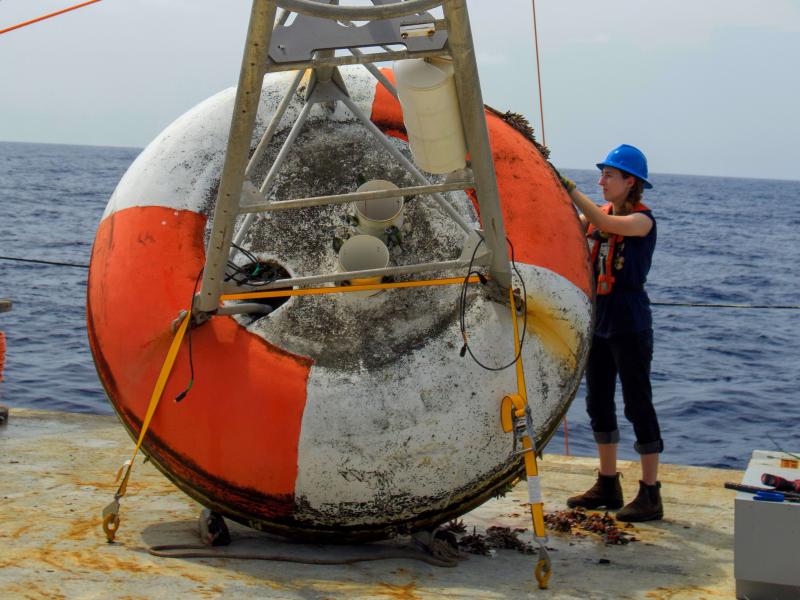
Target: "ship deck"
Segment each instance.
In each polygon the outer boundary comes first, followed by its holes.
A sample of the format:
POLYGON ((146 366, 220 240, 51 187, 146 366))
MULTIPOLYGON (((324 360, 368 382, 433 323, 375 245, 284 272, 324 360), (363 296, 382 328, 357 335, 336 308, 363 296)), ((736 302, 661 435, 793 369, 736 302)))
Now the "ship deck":
MULTIPOLYGON (((420 599, 579 598, 708 599, 734 596, 733 553, 734 493, 722 488, 725 481, 740 481, 743 472, 664 464, 661 475, 666 520, 624 529, 638 540, 625 545, 606 545, 597 534, 549 532, 553 572, 548 591, 539 590, 533 576, 535 557, 508 549, 496 550, 490 557, 470 554, 453 569, 406 558, 338 565, 325 565, 230 558, 158 558, 148 553, 148 547, 166 544, 196 544, 199 506, 176 488, 151 465, 137 460, 127 495, 122 501, 122 523, 115 543, 107 544, 101 528, 101 509, 113 499, 115 471, 131 454, 134 445, 115 417, 12 409, 8 424, 0 427, 0 595, 5 598, 156 598, 166 597, 235 598, 264 597, 306 600, 335 598, 420 599)), ((347 546, 327 546, 294 543, 232 525, 233 544, 220 552, 288 556, 310 561, 380 555, 398 550, 400 542, 347 546)), ((588 489, 595 477, 593 459, 545 454, 540 464, 547 512, 563 509, 566 496, 588 489)), ((469 532, 483 533, 489 526, 531 528, 526 507, 527 489, 523 482, 504 497, 490 501, 462 517, 469 532)), ((632 497, 638 486, 637 463, 620 461, 626 498, 632 497)))

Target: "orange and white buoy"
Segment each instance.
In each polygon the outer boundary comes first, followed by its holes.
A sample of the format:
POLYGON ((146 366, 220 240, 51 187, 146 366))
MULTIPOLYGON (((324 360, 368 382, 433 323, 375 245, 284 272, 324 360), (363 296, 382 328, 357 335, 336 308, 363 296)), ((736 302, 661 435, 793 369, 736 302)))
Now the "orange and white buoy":
MULTIPOLYGON (((195 384, 181 403, 171 402, 186 386, 190 376, 188 342, 184 342, 142 448, 171 481, 201 503, 247 525, 297 537, 378 538, 442 522, 490 498, 519 472, 520 458, 501 426, 500 401, 516 387, 515 370, 487 371, 461 355, 457 286, 388 290, 367 298, 343 294, 292 297, 264 318, 218 316, 190 331, 195 384)), ((87 301, 89 339, 97 368, 110 400, 132 437, 138 435, 156 377, 172 340, 171 323, 189 305, 204 260, 208 221, 221 173, 235 90, 227 90, 198 105, 173 123, 143 151, 117 186, 99 226, 92 255, 87 301)), ((528 294, 526 338, 522 350, 538 448, 553 434, 576 391, 588 348, 591 323, 591 290, 586 245, 572 204, 533 143, 490 111, 487 116, 505 223, 528 294)), ((271 189, 275 199, 353 192, 361 180, 385 180, 401 187, 414 183, 341 104, 332 112, 317 105, 271 189)), ((348 206, 331 205, 262 215, 252 226, 243 244, 252 255, 295 277, 337 271, 334 240, 347 226, 348 206)), ((402 245, 390 248, 393 264, 458 259, 464 232, 423 196, 406 202, 402 222, 402 245)), ((486 364, 505 364, 515 356, 510 311, 478 286, 470 289, 464 318, 471 348, 486 364)), ((399 102, 359 67, 341 69, 350 96, 403 153, 409 154, 399 102)), ((255 135, 263 133, 292 76, 277 73, 266 77, 255 135)), ((480 228, 480 216, 467 193, 453 192, 446 196, 463 218, 480 228)), ((298 91, 284 117, 275 141, 282 142, 303 104, 298 91)), ((263 176, 275 155, 268 152, 255 174, 263 176)))

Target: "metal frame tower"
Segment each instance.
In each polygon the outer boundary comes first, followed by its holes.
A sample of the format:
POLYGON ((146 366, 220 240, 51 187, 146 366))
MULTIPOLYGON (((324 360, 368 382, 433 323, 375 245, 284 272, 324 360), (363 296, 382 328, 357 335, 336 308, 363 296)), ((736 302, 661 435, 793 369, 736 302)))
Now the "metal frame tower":
POLYGON ((248 290, 255 291, 317 284, 357 278, 448 270, 467 267, 474 254, 475 262, 489 267, 493 282, 505 291, 511 286, 511 270, 476 61, 466 0, 372 0, 372 6, 338 6, 338 0, 253 0, 252 9, 221 180, 214 212, 201 288, 193 306, 196 320, 212 314, 246 312, 254 305, 220 308, 220 295, 242 290, 224 281, 227 261, 235 255, 257 213, 392 197, 428 195, 465 231, 465 244, 459 260, 283 279, 248 290), (396 97, 396 90, 373 63, 423 57, 450 57, 454 67, 455 81, 469 159, 467 168, 448 174, 443 183, 433 184, 407 159, 351 100, 337 67, 361 63, 396 97), (363 192, 276 201, 267 200, 271 185, 315 104, 343 103, 397 162, 407 169, 419 185, 394 190, 363 192), (253 154, 249 156, 264 75, 284 71, 297 72, 253 154), (312 71, 302 109, 260 186, 251 179, 307 69, 312 71), (485 230, 475 232, 441 193, 474 188, 485 230), (444 19, 437 19, 428 11, 442 7, 444 19), (236 231, 238 216, 247 215, 236 231), (482 239, 484 246, 479 253, 474 251, 482 239))

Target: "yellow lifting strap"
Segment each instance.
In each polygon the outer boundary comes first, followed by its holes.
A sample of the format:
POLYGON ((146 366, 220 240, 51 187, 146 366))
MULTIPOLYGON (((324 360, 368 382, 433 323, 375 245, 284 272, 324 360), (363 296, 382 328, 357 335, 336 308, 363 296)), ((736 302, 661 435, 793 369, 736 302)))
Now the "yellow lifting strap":
MULTIPOLYGON (((115 481, 121 481, 113 500, 103 511, 103 527, 108 543, 113 542, 120 523, 119 511, 120 507, 119 500, 125 495, 135 458, 141 446, 162 395, 190 321, 192 311, 186 311, 172 341, 153 390, 136 446, 131 459, 125 462, 117 472, 115 481)), ((464 278, 447 278, 443 279, 426 280, 363 285, 281 290, 222 295, 220 300, 240 300, 262 298, 313 295, 374 290, 460 284, 465 282, 464 278)), ((474 275, 465 280, 469 283, 476 283, 481 280, 474 275)))
POLYGON ((124 470, 124 475, 113 500, 103 511, 103 529, 109 543, 113 542, 120 523, 119 512, 119 500, 125 495, 134 460, 139 450, 164 390, 191 318, 191 313, 187 311, 176 332, 154 387, 133 455, 120 469, 115 477, 118 482, 124 470))
POLYGON ((524 420, 524 431, 521 440, 527 479, 529 502, 533 526, 533 539, 539 545, 538 553, 539 558, 534 572, 540 589, 546 589, 552 572, 552 564, 546 546, 548 539, 545 528, 542 496, 536 456, 535 437, 530 410, 527 400, 526 387, 520 347, 516 301, 514 290, 509 289, 516 361, 517 393, 504 397, 501 406, 501 423, 504 431, 517 435, 514 426, 514 419, 524 420))
MULTIPOLYGON (((466 279, 460 277, 452 278, 372 284, 345 286, 337 286, 301 289, 289 289, 269 291, 262 291, 221 295, 220 299, 224 301, 229 300, 243 300, 298 296, 313 295, 319 295, 388 289, 393 289, 463 284, 466 279)), ((465 281, 469 283, 476 283, 481 280, 476 276, 470 276, 465 281)))

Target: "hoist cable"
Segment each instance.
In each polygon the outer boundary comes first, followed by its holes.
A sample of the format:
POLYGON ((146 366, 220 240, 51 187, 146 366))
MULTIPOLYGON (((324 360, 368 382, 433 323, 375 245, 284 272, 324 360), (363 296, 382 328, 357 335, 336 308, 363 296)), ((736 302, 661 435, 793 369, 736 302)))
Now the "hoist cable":
POLYGON ((539 53, 538 31, 535 0, 532 0, 533 24, 536 64, 538 88, 541 128, 542 140, 542 145, 546 147, 547 146, 546 142, 545 127, 543 109, 543 96, 541 80, 541 73, 539 53))
POLYGON ((0 30, 0 35, 48 19, 101 1, 102 0, 91 0, 48 14, 23 22, 4 29, 0 30))

